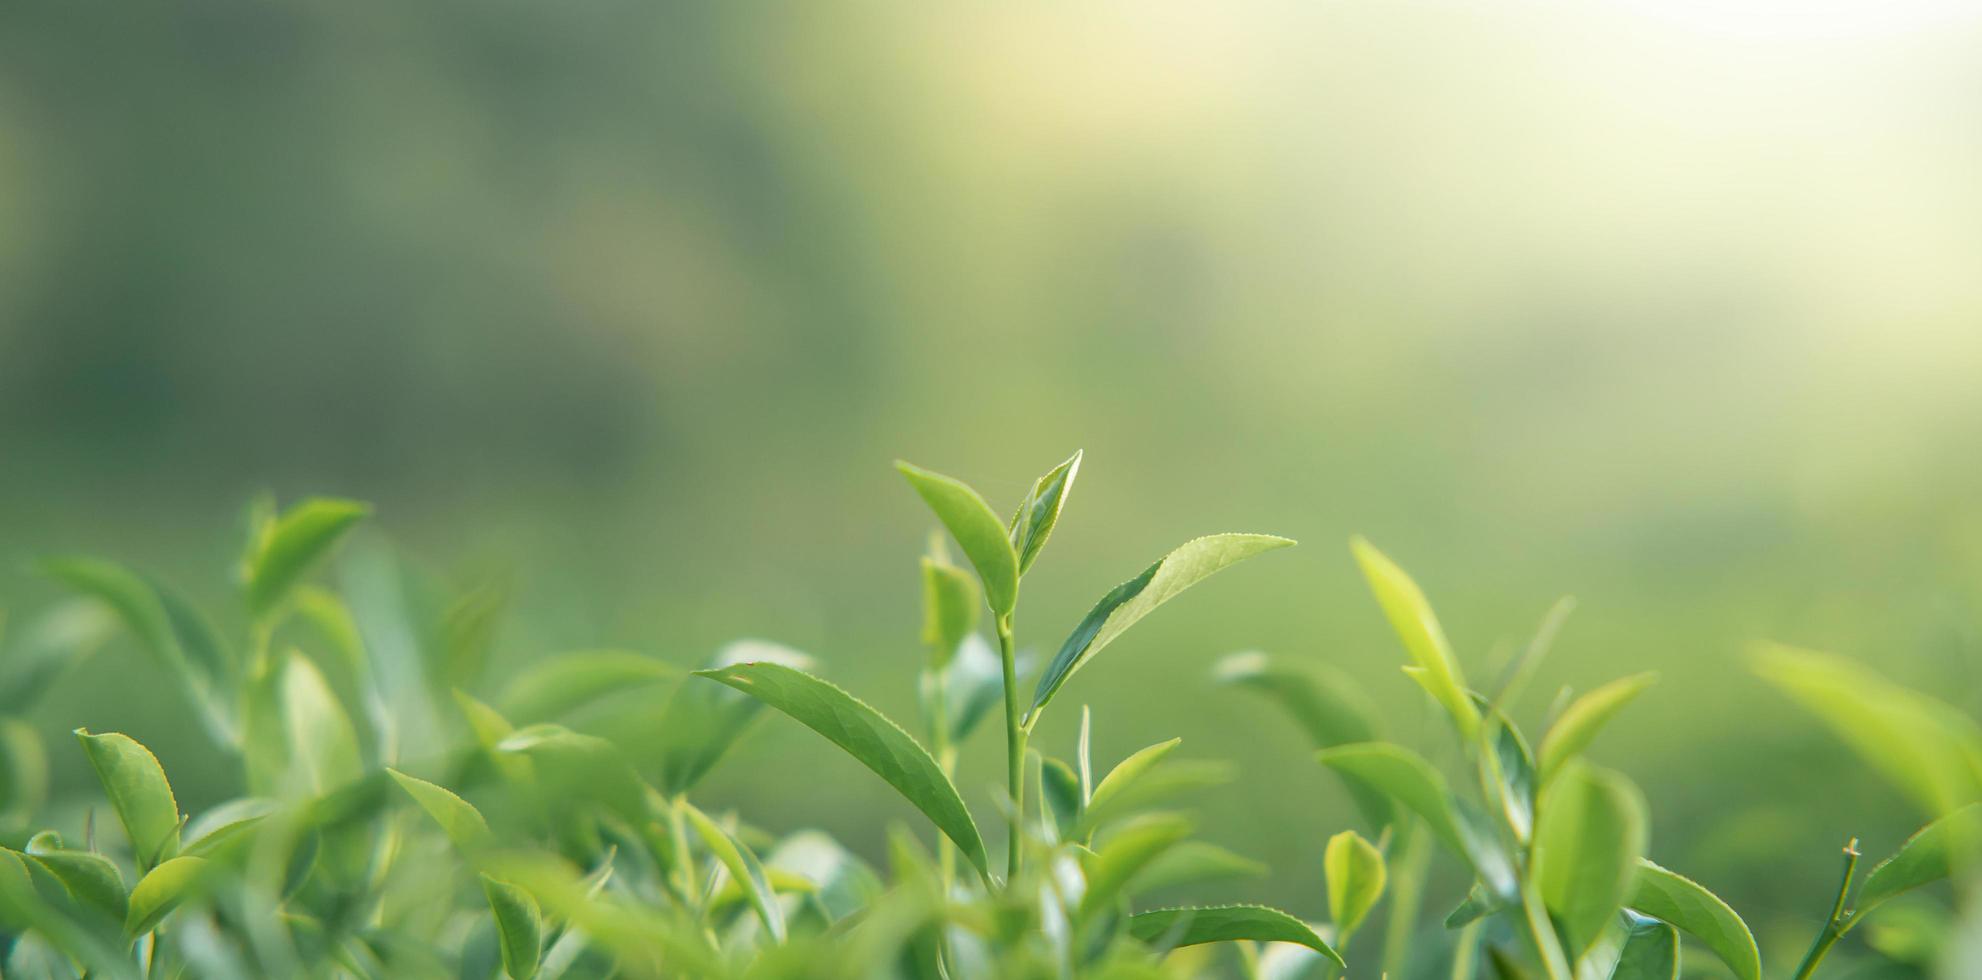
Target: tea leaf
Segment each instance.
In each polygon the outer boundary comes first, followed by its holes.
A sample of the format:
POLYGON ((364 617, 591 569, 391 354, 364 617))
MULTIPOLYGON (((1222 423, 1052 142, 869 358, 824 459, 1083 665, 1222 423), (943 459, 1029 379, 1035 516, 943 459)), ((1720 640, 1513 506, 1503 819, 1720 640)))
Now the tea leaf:
POLYGON ((1536 826, 1532 874, 1544 903, 1561 930, 1569 959, 1576 959, 1597 940, 1629 896, 1647 836, 1644 801, 1635 786, 1620 775, 1579 763, 1564 770, 1545 793, 1536 826))
POLYGON ((1609 975, 1609 980, 1673 980, 1677 977, 1680 959, 1678 933, 1672 925, 1655 919, 1636 915, 1627 910, 1624 914, 1628 920, 1618 958, 1609 975))
POLYGON ((1083 454, 1078 450, 1074 455, 1037 480, 1016 511, 1009 525, 1010 541, 1018 560, 1018 573, 1021 577, 1029 569, 1054 529, 1075 480, 1083 454))
POLYGON ((1079 904, 1078 917, 1085 921, 1112 907, 1130 880, 1154 861, 1162 853, 1186 838, 1192 831, 1191 821, 1177 814, 1151 814, 1126 825, 1106 841, 1084 865, 1086 887, 1079 904))
POLYGON ((172 789, 160 764, 151 752, 133 739, 118 733, 94 734, 79 728, 76 733, 128 835, 138 867, 147 871, 178 852, 180 816, 172 789))
POLYGON ((1900 687, 1860 665, 1838 657, 1776 645, 1759 647, 1752 656, 1754 670, 1829 724, 1835 733, 1882 773, 1934 815, 1943 815, 1982 797, 1982 732, 1973 721, 1943 702, 1900 687))
POLYGON ((153 658, 167 669, 184 690, 187 701, 200 711, 200 719, 218 743, 231 744, 235 736, 231 707, 218 695, 231 676, 234 667, 207 624, 189 605, 137 574, 115 563, 83 557, 45 559, 37 566, 42 574, 110 609, 153 658))
MULTIPOLYGON (((932 711, 936 687, 940 685, 948 724, 948 736, 952 744, 961 743, 1001 703, 1003 692, 1002 662, 998 654, 982 636, 970 633, 960 644, 952 657, 940 672, 923 671, 921 678, 921 694, 925 715, 932 711)), ((1031 658, 1022 654, 1016 658, 1016 673, 1022 677, 1030 670, 1031 658)))
POLYGON ((347 713, 312 660, 293 650, 281 666, 281 692, 289 761, 286 783, 292 794, 317 797, 355 781, 364 773, 356 734, 347 713))
POLYGON ((1346 961, 1307 924, 1282 911, 1258 905, 1226 905, 1222 906, 1166 908, 1139 912, 1130 918, 1128 928, 1131 935, 1147 944, 1166 949, 1223 941, 1284 942, 1302 945, 1319 953, 1346 969, 1346 961))
POLYGON ((1428 601, 1416 583, 1402 569, 1362 537, 1352 538, 1350 547, 1379 603, 1418 668, 1424 672, 1421 681, 1452 719, 1464 739, 1470 742, 1475 736, 1481 716, 1466 690, 1465 679, 1428 601))
POLYGON ((1372 742, 1337 746, 1317 752, 1318 761, 1348 778, 1386 795, 1425 820, 1432 833, 1462 858, 1471 859, 1452 812, 1449 791, 1444 777, 1421 757, 1407 749, 1392 744, 1372 742))
POLYGON ((477 808, 446 788, 389 768, 387 773, 440 827, 448 838, 464 852, 473 855, 485 849, 493 841, 489 825, 477 808))
POLYGON ((1570 759, 1581 753, 1593 740, 1600 729, 1620 710, 1658 680, 1658 672, 1645 672, 1608 683, 1578 698, 1551 725, 1540 746, 1538 764, 1541 778, 1544 785, 1570 759))
POLYGON ((1134 877, 1125 892, 1134 895, 1183 885, 1230 879, 1264 877, 1270 870, 1267 865, 1209 842, 1185 840, 1159 855, 1134 877))
POLYGON ((903 461, 897 461, 896 467, 950 532, 978 574, 992 611, 1001 617, 1009 615, 1015 607, 1018 582, 1018 559, 1004 524, 976 491, 953 478, 922 469, 903 461))
POLYGON ((136 936, 152 930, 168 914, 182 903, 198 894, 206 883, 209 863, 206 859, 189 856, 173 857, 151 869, 139 880, 130 893, 125 928, 129 935, 136 936))
MULTIPOLYGON (((660 787, 668 796, 681 795, 707 774, 753 722, 762 707, 759 701, 716 685, 683 683, 674 690, 660 716, 661 727, 653 734, 656 743, 650 751, 658 768, 660 787)), ((809 656, 782 645, 759 640, 741 640, 726 645, 711 658, 709 669, 718 669, 744 662, 774 662, 800 670, 810 670, 814 661, 809 656)))
POLYGON ((553 720, 602 697, 672 679, 680 673, 675 667, 652 657, 624 650, 590 650, 563 653, 536 661, 514 676, 499 699, 505 716, 521 724, 553 720))
POLYGON ((937 557, 924 557, 921 564, 921 578, 923 590, 923 622, 922 639, 929 651, 929 665, 939 671, 949 663, 967 637, 971 636, 979 621, 984 603, 981 592, 975 580, 962 570, 937 557))
POLYGON ((1972 804, 1922 828, 1906 840, 1895 853, 1872 869, 1857 896, 1854 920, 1888 900, 1910 890, 1949 876, 1961 857, 1963 863, 1974 858, 1982 841, 1982 804, 1972 804))
POLYGON ((1753 936, 1738 914, 1717 897, 1698 884, 1647 860, 1640 860, 1628 904, 1630 908, 1672 924, 1699 940, 1715 953, 1733 972, 1738 980, 1761 980, 1760 956, 1753 936))
POLYGON ((38 862, 59 880, 71 895, 80 902, 106 913, 115 922, 124 922, 128 909, 128 899, 121 873, 109 859, 91 852, 61 849, 40 849, 31 843, 28 850, 30 859, 38 862))
POLYGON ((1324 866, 1330 913, 1337 930, 1337 942, 1345 942, 1357 929, 1382 895, 1386 882, 1386 868, 1382 853, 1370 842, 1351 830, 1333 835, 1324 850, 1324 866))
POLYGON ((1084 806, 1088 809, 1102 809, 1172 751, 1181 742, 1181 738, 1174 738, 1141 749, 1127 757, 1105 776, 1093 789, 1084 806))
POLYGON ((953 785, 923 747, 897 725, 869 706, 829 682, 780 664, 760 662, 694 672, 757 698, 828 738, 890 784, 952 840, 980 874, 987 873, 988 861, 979 831, 953 785))
POLYGON ((502 965, 506 974, 513 980, 531 980, 537 975, 542 956, 544 924, 539 904, 524 888, 482 874, 480 878, 496 924, 502 965))
POLYGON ((276 608, 319 561, 326 557, 349 529, 370 513, 370 506, 353 501, 318 498, 299 503, 259 530, 244 560, 244 587, 250 613, 260 620, 276 608))
POLYGON ((744 887, 754 909, 775 942, 782 943, 786 940, 786 925, 782 907, 768 879, 765 869, 752 851, 700 810, 683 801, 680 805, 704 844, 729 873, 732 879, 744 887))
POLYGON ((17 714, 29 710, 60 675, 84 661, 109 639, 119 625, 116 615, 105 603, 89 598, 77 598, 59 604, 41 616, 3 648, 5 657, 0 659, 0 713, 17 714))
POLYGON ((1169 599, 1224 568, 1264 552, 1295 545, 1293 540, 1269 535, 1235 533, 1206 536, 1185 543, 1103 597, 1068 637, 1040 677, 1026 723, 1031 724, 1073 673, 1135 623, 1169 599))
MULTIPOLYGON (((1266 654, 1254 651, 1227 655, 1213 669, 1217 681, 1251 689, 1282 707, 1318 749, 1379 739, 1381 730, 1376 709, 1364 691, 1346 675, 1322 663, 1269 658, 1266 654)), ((1388 797, 1356 782, 1348 782, 1348 790, 1365 817, 1375 829, 1392 825, 1398 816, 1388 797)))

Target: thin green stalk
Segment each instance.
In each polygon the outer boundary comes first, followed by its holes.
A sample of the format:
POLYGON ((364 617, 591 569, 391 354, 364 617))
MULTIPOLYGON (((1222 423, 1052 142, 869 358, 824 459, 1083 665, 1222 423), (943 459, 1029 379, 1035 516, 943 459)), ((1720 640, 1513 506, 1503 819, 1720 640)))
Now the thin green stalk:
POLYGON ((1008 751, 1008 789, 1012 808, 1009 816, 1008 882, 1019 875, 1022 865, 1024 826, 1024 763, 1028 730, 1022 724, 1016 670, 1015 649, 1012 616, 998 616, 997 629, 1003 671, 1008 751))
POLYGON ((1794 976, 1793 980, 1808 980, 1836 942, 1849 930, 1852 917, 1845 908, 1855 873, 1856 864, 1861 855, 1857 847, 1857 838, 1852 838, 1843 849, 1844 865, 1836 897, 1828 921, 1816 937, 1794 976))

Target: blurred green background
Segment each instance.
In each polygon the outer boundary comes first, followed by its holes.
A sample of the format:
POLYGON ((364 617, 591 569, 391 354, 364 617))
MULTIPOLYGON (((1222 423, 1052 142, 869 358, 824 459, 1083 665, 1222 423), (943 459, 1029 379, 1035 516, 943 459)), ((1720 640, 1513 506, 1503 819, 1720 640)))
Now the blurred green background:
MULTIPOLYGON (((1665 677, 1594 749, 1648 790, 1655 858, 1708 882, 1763 926, 1799 938, 1823 915, 1836 845, 1853 833, 1881 853, 1919 817, 1742 667, 1745 645, 1764 636, 1839 651, 1982 711, 1982 57, 1982 15, 1949 2, 1036 4, 868 5, 525 3, 83 5, 33 1, 0 10, 0 599, 18 613, 53 595, 21 566, 50 550, 112 555, 224 604, 243 504, 255 493, 352 495, 378 504, 370 533, 458 583, 508 575, 515 607, 497 642, 503 665, 553 650, 617 644, 692 664, 740 635, 776 639, 820 656, 829 674, 901 719, 914 713, 918 554, 932 522, 889 465, 897 455, 971 480, 1000 508, 1076 447, 1088 457, 1065 523, 1025 590, 1021 642, 1051 649, 1098 595, 1189 535, 1216 530, 1278 531, 1305 544, 1223 576, 1110 649, 1061 698, 1094 706, 1100 760, 1179 734, 1186 754, 1238 759, 1239 782, 1198 804, 1211 837, 1276 865, 1270 882, 1234 889, 1320 915, 1320 845, 1352 812, 1288 725, 1206 677, 1217 656, 1247 647, 1331 661, 1369 684, 1407 736, 1428 718, 1343 543, 1360 530, 1418 575, 1475 673, 1566 592, 1581 602, 1523 715, 1537 723, 1550 691, 1656 666, 1665 677)), ((821 739, 772 718, 719 770, 706 795, 777 830, 821 825, 873 854, 885 823, 910 812, 821 739)), ((51 736, 83 723, 150 742, 197 803, 232 793, 144 659, 125 642, 67 681, 37 718, 51 736)), ((962 782, 989 815, 1002 749, 986 731, 968 748, 962 782)), ((79 756, 54 740, 61 787, 85 791, 79 756)), ((1063 710, 1038 739, 1070 753, 1076 712, 1063 710)))

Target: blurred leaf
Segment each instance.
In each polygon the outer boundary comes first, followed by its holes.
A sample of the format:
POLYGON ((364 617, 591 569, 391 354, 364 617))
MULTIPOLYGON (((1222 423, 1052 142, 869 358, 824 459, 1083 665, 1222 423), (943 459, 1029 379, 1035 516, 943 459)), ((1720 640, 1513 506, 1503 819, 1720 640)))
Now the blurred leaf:
MULTIPOLYGON (((934 685, 941 685, 949 731, 948 736, 952 744, 960 743, 1002 703, 1003 689, 1002 662, 998 654, 982 636, 970 633, 962 642, 940 673, 922 672, 921 692, 925 714, 933 709, 934 685)), ((1021 653, 1015 665, 1018 676, 1024 677, 1031 667, 1030 658, 1021 653)))
POLYGON ((1086 885, 1079 902, 1078 917, 1085 921, 1112 908, 1129 881, 1165 851, 1185 839, 1193 829, 1191 821, 1177 814, 1150 814, 1125 825, 1098 848, 1092 858, 1084 862, 1086 885))
POLYGON ((449 601, 440 618, 435 655, 439 658, 432 666, 445 686, 460 688, 472 686, 483 674, 509 601, 511 587, 507 577, 497 576, 468 589, 449 601))
POLYGON ((1042 788, 1041 799, 1050 816, 1057 839, 1066 840, 1075 834, 1084 808, 1079 777, 1067 763, 1058 759, 1041 757, 1040 770, 1042 788))
MULTIPOLYGON (((762 707, 759 701, 718 685, 685 682, 676 687, 660 716, 661 725, 653 734, 653 747, 641 753, 656 760, 660 788, 669 796, 681 795, 703 778, 747 729, 762 707)), ((799 670, 811 670, 813 658, 791 648, 761 640, 741 640, 726 645, 710 660, 709 669, 718 669, 744 662, 774 662, 799 670)))
POLYGON ((1578 698, 1551 725, 1540 746, 1538 762, 1541 779, 1544 784, 1568 761, 1581 753, 1593 740, 1598 732, 1615 714, 1658 680, 1658 672, 1645 672, 1613 681, 1578 698))
POLYGON ((1355 932, 1381 897, 1386 883, 1386 868, 1382 853, 1371 843, 1353 831, 1343 831, 1330 838, 1324 852, 1324 866, 1331 918, 1335 924, 1337 942, 1344 942, 1355 932))
POLYGON ((956 844, 963 855, 982 875, 987 873, 986 853, 979 831, 953 785, 922 746, 899 727, 872 708, 829 682, 780 664, 763 662, 695 672, 763 701, 835 743, 898 790, 956 844))
POLYGON ((1460 929, 1489 915, 1495 914, 1509 907, 1507 903, 1495 895, 1481 884, 1475 883, 1469 891, 1467 897, 1444 919, 1444 927, 1450 930, 1460 929))
POLYGON ((981 616, 984 601, 975 579, 939 555, 923 557, 921 564, 923 607, 922 639, 930 654, 929 665, 938 670, 947 665, 965 639, 973 633, 981 616))
POLYGON ((524 888, 482 874, 480 879, 494 918, 503 968, 511 980, 532 980, 537 976, 543 948, 544 920, 538 903, 524 888))
POLYGON ((291 795, 316 797, 358 780, 364 771, 356 733, 345 710, 314 663, 300 652, 291 651, 281 665, 281 694, 289 760, 286 785, 291 795))
POLYGON ((1536 826, 1532 875, 1543 901, 1563 935, 1568 957, 1574 960, 1596 941, 1627 900, 1646 844, 1647 833, 1644 801, 1635 786, 1618 774, 1579 763, 1564 769, 1545 794, 1536 826))
POLYGON ((294 611, 309 624, 328 646, 330 657, 311 657, 324 674, 337 700, 345 706, 359 735, 365 761, 381 764, 392 756, 396 728, 378 684, 361 631, 349 607, 339 596, 317 586, 303 586, 295 592, 294 611))
POLYGON ((1091 801, 1084 810, 1076 832, 1082 839, 1121 818, 1183 794, 1226 785, 1234 779, 1234 768, 1230 763, 1216 760, 1172 760, 1151 769, 1113 793, 1098 805, 1091 801))
POLYGON ((1071 676, 1117 637, 1161 604, 1215 573, 1255 555, 1296 544, 1290 539, 1260 534, 1219 534, 1194 539, 1167 554, 1131 580, 1110 591, 1091 610, 1070 635, 1040 677, 1026 723, 1031 724, 1071 676))
POLYGON ((976 571, 992 611, 1000 617, 1010 615, 1015 606, 1018 582, 1018 558, 1008 537, 1006 526, 977 492, 958 480, 916 467, 904 461, 897 461, 896 467, 950 532, 976 571))
POLYGON ((1640 860, 1628 907, 1669 923, 1704 943, 1731 969, 1739 980, 1761 980, 1759 952, 1752 934, 1739 915, 1717 897, 1698 884, 1647 860, 1640 860))
POLYGON ((564 714, 599 698, 675 678, 680 671, 664 662, 642 654, 621 650, 592 650, 563 653, 537 660, 513 677, 500 699, 504 716, 522 724, 560 719, 564 714))
POLYGON ((1381 607, 1420 671, 1420 681, 1450 716, 1464 739, 1470 742, 1475 737, 1481 717, 1467 692, 1464 677, 1430 605, 1414 579, 1361 536, 1351 538, 1352 551, 1381 607))
POLYGON ((350 528, 370 513, 370 506, 353 501, 317 498, 302 501, 259 530, 243 561, 245 593, 250 614, 260 621, 284 601, 315 565, 327 556, 350 528))
POLYGON ((567 809, 595 802, 636 829, 644 828, 652 819, 647 788, 617 746, 602 738, 581 734, 555 724, 542 723, 517 729, 496 745, 499 752, 525 755, 535 761, 534 771, 548 799, 567 809))
POLYGON ((486 848, 493 841, 490 828, 483 816, 474 806, 444 787, 388 768, 388 774, 441 828, 448 838, 461 850, 472 855, 486 848))
POLYGON ((1014 514, 1009 527, 1010 542, 1017 556, 1018 573, 1021 577, 1031 566, 1057 524, 1067 496, 1073 487, 1083 453, 1078 450, 1074 455, 1037 480, 1014 514))
POLYGON ((208 863, 206 859, 189 856, 179 856, 163 862, 146 873, 131 891, 125 924, 128 935, 136 936, 151 931, 166 915, 202 890, 207 880, 208 863))
POLYGON ((1138 940, 1163 950, 1211 942, 1240 941, 1296 943, 1318 952, 1345 968, 1345 960, 1305 923, 1279 910, 1257 905, 1227 905, 1221 906, 1164 908, 1136 913, 1129 920, 1129 932, 1138 940))
POLYGON ((744 887, 753 908, 775 942, 783 943, 787 936, 783 909, 757 856, 745 845, 701 811, 682 800, 678 805, 682 808, 704 845, 729 873, 732 879, 744 887))
POLYGON ((153 753, 122 733, 92 734, 85 729, 76 729, 76 733, 128 835, 139 869, 149 869, 178 852, 180 814, 168 779, 153 753))
POLYGON ((108 640, 118 622, 105 602, 80 598, 60 603, 38 617, 28 628, 17 632, 3 648, 5 657, 0 659, 0 713, 20 713, 29 709, 60 674, 80 663, 108 640))
POLYGON ((1873 868, 1857 895, 1854 920, 1888 900, 1913 889, 1948 877, 1956 863, 1957 854, 1972 861, 1982 840, 1982 804, 1972 804, 1926 826, 1907 839, 1894 854, 1873 868))
POLYGON ((0 822, 9 819, 27 820, 40 809, 47 797, 49 786, 49 769, 47 755, 40 736, 35 727, 22 719, 11 717, 0 717, 0 822))
POLYGON ((1135 895, 1180 886, 1227 879, 1264 877, 1270 870, 1267 865, 1208 842, 1185 840, 1161 853, 1133 878, 1125 893, 1135 895))
POLYGON ((1470 860, 1452 813, 1449 791, 1444 777, 1421 757, 1407 749, 1388 743, 1372 742, 1337 746, 1317 752, 1317 759, 1324 765, 1389 797, 1424 820, 1431 831, 1457 855, 1470 860))
POLYGON ((38 566, 41 573, 107 606, 140 641, 140 645, 174 677, 212 736, 223 745, 234 741, 233 709, 220 694, 230 683, 232 664, 205 623, 189 606, 136 574, 114 563, 88 558, 57 558, 44 560, 38 566))
POLYGON ((1552 648, 1557 635, 1576 605, 1574 597, 1564 596, 1551 606, 1534 635, 1518 657, 1508 665, 1489 704, 1500 710, 1511 710, 1552 648))
POLYGON ((619 976, 661 977, 664 962, 669 976, 723 976, 729 974, 705 935, 671 909, 646 906, 614 892, 594 892, 581 874, 564 862, 538 855, 511 855, 492 862, 491 874, 528 891, 552 919, 564 922, 619 958, 615 968, 619 976))
POLYGON ((1762 646, 1752 656, 1754 670, 1829 724, 1837 735, 1933 815, 1941 816, 1982 797, 1982 734, 1975 722, 1945 703, 1895 685, 1865 667, 1838 657, 1776 645, 1762 646))
POLYGON ((1608 980, 1676 980, 1680 959, 1678 934, 1673 926, 1659 920, 1637 915, 1627 910, 1623 914, 1628 919, 1621 950, 1608 980))

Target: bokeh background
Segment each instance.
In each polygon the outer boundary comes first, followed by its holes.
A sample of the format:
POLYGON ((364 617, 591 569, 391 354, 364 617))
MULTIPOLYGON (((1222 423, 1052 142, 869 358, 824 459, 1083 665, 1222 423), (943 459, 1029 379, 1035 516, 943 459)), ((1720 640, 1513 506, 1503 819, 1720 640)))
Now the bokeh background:
MULTIPOLYGON (((378 505, 361 550, 393 545, 446 580, 511 582, 512 612, 496 642, 505 670, 548 651, 615 644, 694 664, 734 637, 769 637, 814 653, 832 676, 900 718, 914 712, 918 556, 931 521, 889 466, 898 455, 972 480, 1001 508, 1077 446, 1088 459, 1062 528, 1026 588, 1021 642, 1050 649, 1099 594, 1187 536, 1220 529, 1278 531, 1305 544, 1229 573, 1154 617, 1075 679, 1060 703, 1093 705, 1101 760, 1179 734, 1186 754, 1237 760, 1238 782, 1197 802, 1210 837, 1275 864, 1271 880, 1237 890, 1320 915, 1320 845, 1352 812, 1291 728, 1206 676, 1219 655, 1246 648, 1330 661, 1367 683, 1407 737, 1428 719, 1343 544, 1364 532, 1419 576, 1476 673, 1565 593, 1581 602, 1523 715, 1537 721, 1549 692, 1655 666, 1665 678, 1593 751, 1639 779, 1652 801, 1654 856, 1711 884, 1787 944, 1823 916, 1838 843, 1855 833, 1880 853, 1918 820, 1826 734, 1746 673, 1742 651, 1763 636, 1844 652, 1977 711, 1982 703, 1982 13, 1956 2, 1154 3, 839 5, 481 2, 110 6, 27 1, 0 10, 0 603, 31 611, 53 594, 22 567, 36 553, 82 551, 122 558, 224 608, 243 506, 254 493, 354 495, 378 505)), ((820 825, 871 852, 906 809, 823 741, 772 718, 719 770, 706 794, 778 831, 820 825)), ((123 729, 154 745, 194 804, 232 792, 142 656, 123 642, 65 681, 36 717, 57 749, 58 787, 87 791, 58 734, 80 724, 123 729)), ((980 732, 961 779, 985 813, 1003 771, 996 737, 980 732)), ((1042 727, 1044 745, 1070 752, 1074 710, 1042 727)))

